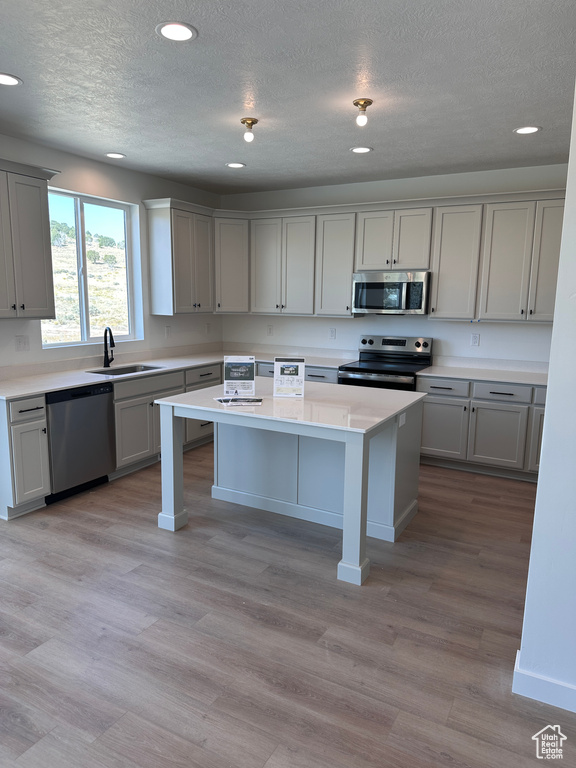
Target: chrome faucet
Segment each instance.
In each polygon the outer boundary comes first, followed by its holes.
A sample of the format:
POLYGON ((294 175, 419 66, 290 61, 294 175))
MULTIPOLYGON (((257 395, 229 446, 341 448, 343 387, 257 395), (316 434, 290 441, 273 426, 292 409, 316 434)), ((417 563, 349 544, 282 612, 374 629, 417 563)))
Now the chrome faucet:
POLYGON ((114 360, 114 356, 111 350, 115 345, 114 338, 110 327, 106 327, 104 333, 104 360, 103 367, 110 367, 111 362, 114 360))

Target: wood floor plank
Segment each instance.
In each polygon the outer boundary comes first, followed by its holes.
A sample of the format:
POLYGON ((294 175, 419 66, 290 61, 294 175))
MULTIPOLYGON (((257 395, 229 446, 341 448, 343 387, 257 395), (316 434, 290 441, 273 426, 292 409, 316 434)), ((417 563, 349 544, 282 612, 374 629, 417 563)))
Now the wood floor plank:
POLYGON ((511 679, 520 637, 535 491, 532 484, 429 466, 422 466, 418 514, 394 544, 371 539, 366 544, 372 572, 362 588, 336 581, 336 566, 340 558, 342 531, 211 499, 213 448, 209 444, 184 455, 185 496, 190 522, 177 533, 157 529, 157 515, 161 505, 160 468, 158 464, 0 526, 0 768, 411 768, 523 768, 536 762, 531 735, 548 724, 558 723, 568 738, 565 765, 576 764, 576 715, 511 694, 511 679))

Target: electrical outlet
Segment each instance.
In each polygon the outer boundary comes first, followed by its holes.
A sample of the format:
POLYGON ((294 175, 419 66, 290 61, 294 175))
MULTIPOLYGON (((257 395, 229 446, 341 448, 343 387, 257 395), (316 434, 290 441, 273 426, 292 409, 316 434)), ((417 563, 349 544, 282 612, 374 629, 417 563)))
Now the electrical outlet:
POLYGON ((332 340, 336 339, 336 328, 329 328, 329 339, 333 339, 332 340))
POLYGON ((474 346, 478 347, 480 344, 480 334, 471 334, 470 341, 470 346, 474 346))
POLYGON ((274 331, 273 330, 273 326, 272 324, 268 324, 267 327, 267 336, 273 336, 274 331))
POLYGON ((171 326, 167 325, 165 327, 165 338, 169 338, 171 334, 171 326))
POLYGON ((15 335, 15 348, 17 352, 25 352, 30 350, 29 341, 29 335, 15 335))
POLYGON ((210 334, 211 323, 205 323, 204 326, 205 334, 208 335, 210 334))

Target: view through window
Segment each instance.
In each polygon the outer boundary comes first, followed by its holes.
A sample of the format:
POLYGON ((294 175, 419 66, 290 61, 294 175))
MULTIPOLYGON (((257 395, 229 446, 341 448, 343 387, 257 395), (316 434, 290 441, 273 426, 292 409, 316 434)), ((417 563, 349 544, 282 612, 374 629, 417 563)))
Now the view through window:
POLYGON ((120 203, 114 203, 61 193, 49 192, 50 225, 56 312, 56 318, 42 321, 42 345, 79 343, 102 339, 105 326, 111 326, 116 338, 131 335, 127 259, 127 218, 130 208, 120 203))

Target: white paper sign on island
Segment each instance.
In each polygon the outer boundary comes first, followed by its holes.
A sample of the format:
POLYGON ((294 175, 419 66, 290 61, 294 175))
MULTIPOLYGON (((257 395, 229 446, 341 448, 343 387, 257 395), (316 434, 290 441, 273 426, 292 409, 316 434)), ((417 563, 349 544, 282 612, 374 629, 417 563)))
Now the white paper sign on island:
POLYGON ((224 356, 224 396, 231 396, 238 395, 245 396, 253 396, 255 393, 255 356, 224 356))
POLYGON ((305 360, 301 358, 278 357, 274 359, 274 397, 303 397, 304 393, 305 367, 305 360))

